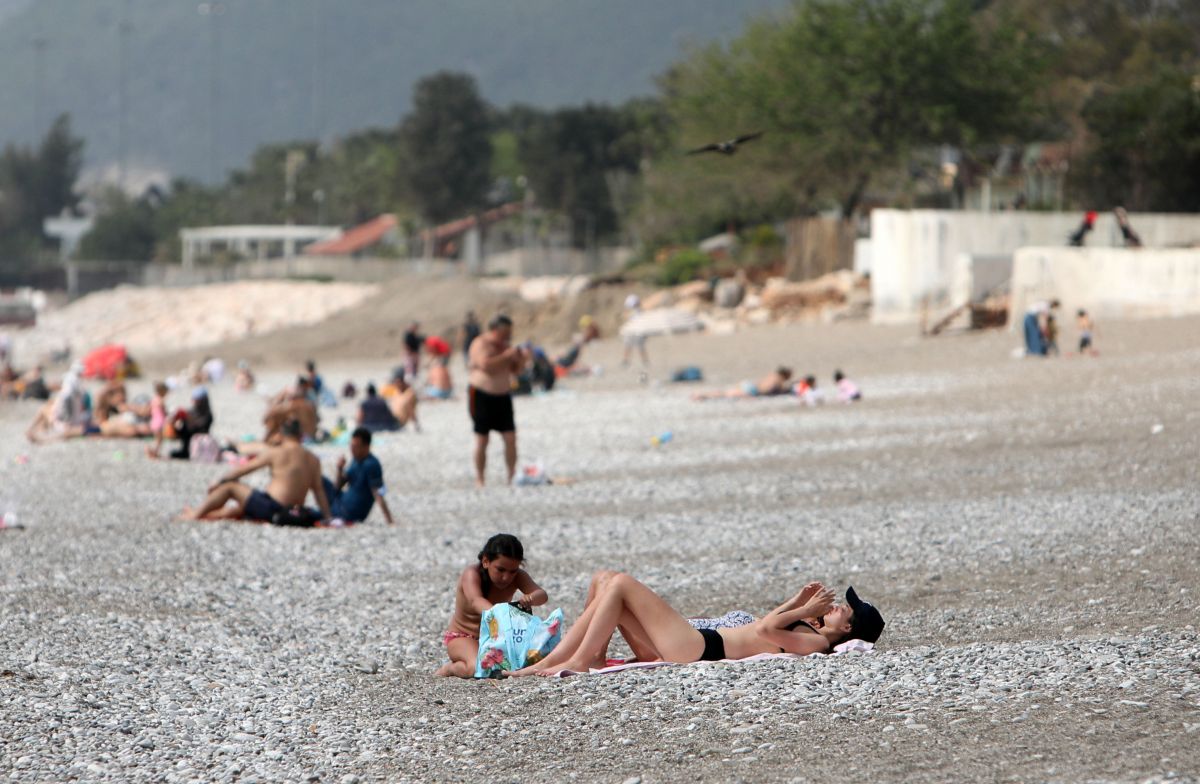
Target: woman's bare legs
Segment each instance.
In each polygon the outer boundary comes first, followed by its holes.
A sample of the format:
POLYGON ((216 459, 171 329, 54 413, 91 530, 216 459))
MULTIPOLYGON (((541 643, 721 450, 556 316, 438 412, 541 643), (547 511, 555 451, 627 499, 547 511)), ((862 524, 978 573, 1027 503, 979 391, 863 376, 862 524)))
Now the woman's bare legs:
POLYGON ((551 655, 534 667, 517 671, 516 675, 541 674, 551 675, 565 669, 584 671, 600 662, 607 641, 621 622, 638 624, 655 650, 661 653, 663 660, 677 662, 695 662, 704 649, 703 639, 680 614, 647 587, 628 575, 618 574, 609 580, 607 589, 600 593, 551 655))
MULTIPOLYGON (((662 657, 653 646, 644 629, 634 616, 626 612, 618 629, 633 653, 636 661, 644 662, 657 661, 662 657)), ((585 610, 590 607, 600 593, 606 590, 612 579, 621 573, 611 570, 600 570, 593 575, 585 605, 585 610)), ((611 639, 611 635, 602 660, 607 662, 611 639)))

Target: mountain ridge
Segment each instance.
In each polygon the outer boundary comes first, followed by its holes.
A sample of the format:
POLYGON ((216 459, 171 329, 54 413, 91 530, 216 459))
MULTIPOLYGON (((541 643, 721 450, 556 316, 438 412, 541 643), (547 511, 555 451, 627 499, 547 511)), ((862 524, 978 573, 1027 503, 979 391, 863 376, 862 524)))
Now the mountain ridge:
POLYGON ((520 102, 543 107, 619 101, 653 92, 654 78, 682 55, 688 43, 732 38, 751 16, 784 8, 791 0, 742 0, 735 4, 710 0, 612 0, 595 4, 547 0, 510 0, 502 5, 479 0, 237 0, 175 3, 147 0, 44 0, 28 5, 8 0, 0 37, 0 143, 31 143, 59 113, 70 112, 75 132, 87 140, 87 164, 93 168, 116 163, 121 145, 121 63, 124 58, 125 149, 128 165, 166 169, 173 174, 204 178, 244 164, 255 147, 265 143, 307 138, 327 139, 365 128, 394 125, 408 111, 412 83, 437 70, 461 70, 476 76, 484 97, 498 107, 520 102), (210 105, 216 107, 216 150, 210 130, 210 105))

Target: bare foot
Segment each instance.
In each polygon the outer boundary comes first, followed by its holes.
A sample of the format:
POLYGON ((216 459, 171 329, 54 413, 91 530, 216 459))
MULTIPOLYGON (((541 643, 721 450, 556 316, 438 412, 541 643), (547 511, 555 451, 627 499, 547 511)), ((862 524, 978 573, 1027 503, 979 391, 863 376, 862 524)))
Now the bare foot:
POLYGON ((196 514, 196 510, 189 506, 183 509, 176 519, 182 521, 197 521, 200 519, 196 514))

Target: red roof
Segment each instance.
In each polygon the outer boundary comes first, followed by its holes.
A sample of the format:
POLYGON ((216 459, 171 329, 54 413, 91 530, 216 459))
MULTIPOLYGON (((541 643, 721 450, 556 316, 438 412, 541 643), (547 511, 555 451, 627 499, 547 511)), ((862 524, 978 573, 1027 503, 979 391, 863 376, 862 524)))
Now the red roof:
POLYGON ((398 226, 398 220, 394 214, 384 214, 350 229, 333 239, 310 244, 303 251, 308 255, 349 256, 363 251, 379 243, 398 226))
MULTIPOLYGON (((434 239, 440 241, 460 235, 473 228, 477 225, 477 217, 473 215, 443 224, 432 229, 434 239)), ((484 212, 481 217, 484 225, 488 225, 521 212, 523 206, 522 202, 511 202, 484 212)))

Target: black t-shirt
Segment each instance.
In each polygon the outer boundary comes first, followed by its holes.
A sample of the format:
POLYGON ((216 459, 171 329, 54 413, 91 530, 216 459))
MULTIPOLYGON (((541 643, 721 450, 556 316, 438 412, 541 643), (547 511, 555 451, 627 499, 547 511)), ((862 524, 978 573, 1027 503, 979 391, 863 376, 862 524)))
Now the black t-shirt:
POLYGON ((481 327, 477 324, 472 322, 464 325, 464 331, 463 352, 468 351, 471 344, 481 333, 481 327))
POLYGON ((405 346, 410 352, 419 352, 424 341, 423 337, 415 331, 406 331, 403 338, 405 346))

